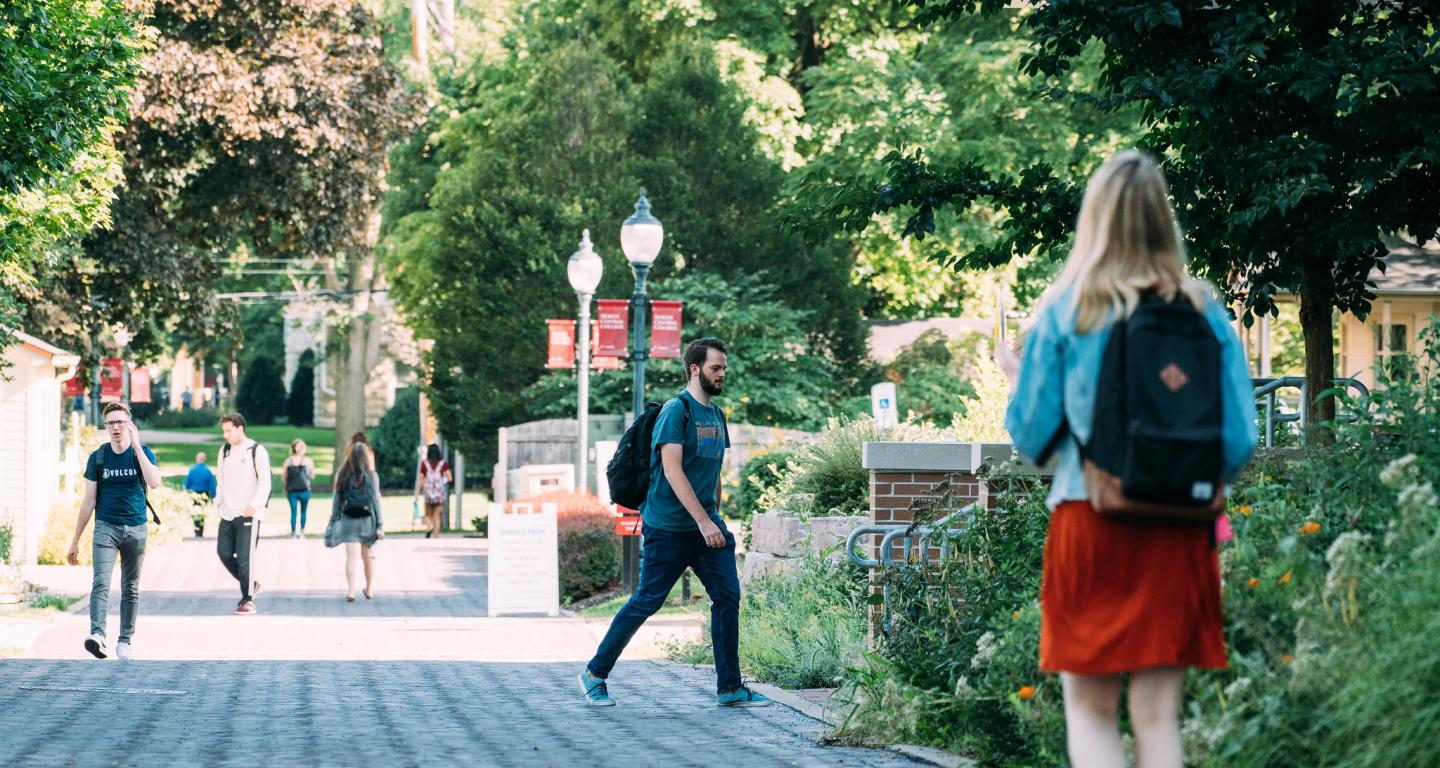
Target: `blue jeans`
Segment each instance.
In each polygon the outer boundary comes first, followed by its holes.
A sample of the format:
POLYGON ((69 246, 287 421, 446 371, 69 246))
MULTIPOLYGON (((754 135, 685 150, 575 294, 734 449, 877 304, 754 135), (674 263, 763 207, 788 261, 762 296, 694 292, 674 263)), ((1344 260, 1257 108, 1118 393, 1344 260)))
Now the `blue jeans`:
POLYGON ((698 530, 685 532, 668 531, 644 525, 641 563, 638 589, 615 617, 588 668, 592 676, 607 678, 620 655, 639 627, 663 605, 673 587, 688 567, 693 569, 712 601, 711 616, 712 642, 716 666, 718 692, 727 692, 739 688, 742 682, 738 657, 738 622, 740 591, 735 554, 735 539, 722 522, 719 526, 727 541, 724 548, 708 548, 698 530))
POLYGON ((308 503, 313 495, 309 489, 304 491, 294 491, 287 493, 291 513, 290 520, 292 535, 297 532, 296 523, 298 509, 299 521, 299 530, 303 531, 306 526, 306 517, 308 509, 308 503))
POLYGON ((147 540, 146 524, 127 526, 114 524, 95 519, 92 545, 93 577, 90 604, 91 634, 105 635, 111 583, 117 553, 121 562, 121 624, 118 642, 129 642, 133 636, 138 613, 140 576, 147 540))

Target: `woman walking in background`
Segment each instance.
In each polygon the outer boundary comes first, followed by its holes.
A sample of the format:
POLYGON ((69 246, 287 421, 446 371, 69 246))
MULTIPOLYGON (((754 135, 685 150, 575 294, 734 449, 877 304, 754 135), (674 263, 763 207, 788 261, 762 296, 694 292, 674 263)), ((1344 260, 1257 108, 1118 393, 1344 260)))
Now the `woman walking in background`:
POLYGON ((347 601, 352 602, 356 599, 356 571, 358 566, 363 566, 365 582, 364 594, 367 599, 373 598, 373 564, 371 549, 384 535, 380 507, 379 480, 374 470, 370 451, 364 443, 356 442, 351 445, 342 465, 335 477, 332 511, 325 535, 325 544, 329 549, 344 544, 346 556, 347 601))
POLYGON ((437 444, 428 445, 426 458, 421 461, 417 470, 416 494, 423 494, 425 506, 426 538, 438 537, 441 532, 443 510, 449 487, 453 480, 451 469, 443 457, 441 450, 437 444))
POLYGON ((1061 674, 1070 761, 1078 768, 1126 766, 1118 715, 1123 675, 1129 675, 1128 708, 1140 768, 1180 768, 1183 762, 1179 720, 1187 667, 1227 667, 1214 522, 1224 503, 1223 482, 1235 477, 1251 455, 1256 441, 1253 400, 1244 353, 1227 316, 1208 285, 1189 276, 1163 176, 1149 157, 1126 151, 1106 162, 1087 183, 1072 251, 1060 275, 1042 300, 1019 361, 1009 349, 997 348, 995 355, 1013 383, 1006 423, 1019 452, 1041 464, 1054 450, 1057 465, 1047 504, 1052 510, 1044 555, 1041 600, 1040 668, 1061 674), (1127 514, 1180 514, 1176 497, 1153 498, 1148 509, 1129 508, 1132 485, 1121 486, 1108 450, 1118 441, 1126 453, 1140 436, 1162 482, 1204 473, 1208 480, 1187 485, 1189 524, 1169 516, 1167 525, 1123 516, 1127 514), (1180 433, 1145 431, 1134 425, 1157 409, 1116 410, 1114 403, 1140 403, 1142 398, 1114 399, 1113 388, 1133 386, 1153 403, 1186 396, 1204 404, 1185 412, 1204 415, 1207 428, 1180 433), (1189 335, 1174 349, 1140 345, 1137 328, 1152 334, 1183 329, 1189 335), (1197 446, 1177 462, 1155 458, 1181 444, 1197 446), (1107 353, 1113 327, 1132 318, 1113 350, 1107 353), (1162 358, 1175 360, 1152 376, 1141 364, 1162 358))
POLYGON ((312 496, 312 485, 315 474, 315 467, 312 459, 306 456, 307 444, 301 439, 292 440, 290 454, 283 466, 285 488, 291 511, 291 533, 293 538, 303 538, 305 529, 309 502, 312 496), (297 511, 299 526, 297 530, 297 511))

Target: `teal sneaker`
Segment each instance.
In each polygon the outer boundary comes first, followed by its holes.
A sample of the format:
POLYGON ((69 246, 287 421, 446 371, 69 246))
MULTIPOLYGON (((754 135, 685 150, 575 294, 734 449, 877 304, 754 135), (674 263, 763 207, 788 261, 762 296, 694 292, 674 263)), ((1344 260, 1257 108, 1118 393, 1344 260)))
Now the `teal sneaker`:
POLYGON ((588 703, 593 706, 614 706, 615 702, 609 695, 606 680, 594 677, 587 668, 579 672, 578 679, 580 688, 588 703))
POLYGON ((741 687, 731 691, 717 694, 717 705, 724 707, 758 707, 767 706, 772 702, 769 698, 742 685, 741 687))

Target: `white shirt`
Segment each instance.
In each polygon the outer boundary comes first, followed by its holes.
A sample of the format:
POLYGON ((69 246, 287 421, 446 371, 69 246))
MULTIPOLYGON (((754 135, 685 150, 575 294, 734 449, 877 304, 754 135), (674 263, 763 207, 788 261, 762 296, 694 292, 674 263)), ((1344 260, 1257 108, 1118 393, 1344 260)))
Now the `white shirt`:
POLYGON ((255 507, 254 519, 263 519, 265 508, 271 493, 272 478, 268 453, 265 447, 248 438, 237 446, 229 446, 228 457, 222 445, 220 460, 216 464, 217 484, 215 504, 222 520, 229 520, 242 516, 247 507, 255 507), (253 463, 251 453, 252 445, 255 449, 253 463))

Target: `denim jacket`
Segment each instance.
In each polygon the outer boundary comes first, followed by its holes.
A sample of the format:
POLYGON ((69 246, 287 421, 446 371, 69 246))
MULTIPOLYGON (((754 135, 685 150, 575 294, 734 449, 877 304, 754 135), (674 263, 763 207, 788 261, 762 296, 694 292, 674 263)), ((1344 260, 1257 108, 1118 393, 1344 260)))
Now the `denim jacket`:
MULTIPOLYGON (((1110 324, 1082 335, 1075 332, 1074 292, 1071 288, 1044 305, 1024 344, 1019 376, 1006 413, 1006 426, 1019 453, 1034 462, 1047 448, 1066 420, 1073 435, 1084 444, 1091 438, 1095 394, 1103 351, 1109 338, 1110 324)), ((1233 479, 1250 458, 1257 442, 1253 390, 1243 349, 1223 307, 1211 298, 1204 313, 1221 345, 1223 466, 1226 479, 1233 479)), ((1074 439, 1064 439, 1056 451, 1055 473, 1046 505, 1052 509, 1062 501, 1087 499, 1078 447, 1074 439)))

